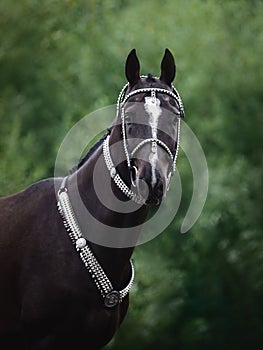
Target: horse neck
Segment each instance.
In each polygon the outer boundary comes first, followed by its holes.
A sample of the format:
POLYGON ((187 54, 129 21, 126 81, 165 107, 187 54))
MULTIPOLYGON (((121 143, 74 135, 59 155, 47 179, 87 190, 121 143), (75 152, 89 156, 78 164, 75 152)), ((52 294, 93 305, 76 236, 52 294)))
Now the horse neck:
MULTIPOLYGON (((68 185, 69 195, 78 221, 84 236, 89 238, 92 233, 92 239, 88 238, 91 249, 109 277, 117 287, 130 273, 130 265, 129 261, 140 233, 141 226, 145 220, 149 210, 144 206, 137 210, 130 213, 126 213, 120 212, 120 203, 116 199, 127 200, 124 196, 112 181, 108 170, 103 159, 102 147, 101 145, 78 171, 71 175, 68 181, 68 185), (139 225, 132 230, 133 244, 127 244, 121 237, 119 242, 114 242, 112 246, 108 244, 97 244, 97 234, 108 239, 112 227, 117 228, 118 232, 123 230, 123 237, 125 237, 125 229, 135 225, 139 225), (104 206, 104 199, 107 203, 104 206)), ((124 177, 127 170, 124 165, 117 168, 124 177)))

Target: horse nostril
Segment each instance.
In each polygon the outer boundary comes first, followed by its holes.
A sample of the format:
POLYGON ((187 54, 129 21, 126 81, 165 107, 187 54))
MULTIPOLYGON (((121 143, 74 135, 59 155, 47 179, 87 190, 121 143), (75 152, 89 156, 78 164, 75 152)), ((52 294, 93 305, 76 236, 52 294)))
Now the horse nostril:
POLYGON ((138 185, 138 190, 139 194, 143 197, 141 198, 147 199, 149 195, 149 188, 148 184, 145 181, 141 180, 140 180, 138 184, 139 186, 138 185))
POLYGON ((149 178, 146 180, 146 184, 144 181, 144 198, 147 198, 146 203, 150 205, 159 205, 163 197, 164 193, 164 182, 162 178, 158 172, 156 175, 155 181, 153 184, 152 179, 153 178, 149 178))
POLYGON ((159 205, 163 198, 165 190, 165 181, 161 174, 157 169, 153 169, 152 165, 146 161, 140 160, 136 165, 137 174, 134 173, 135 169, 131 168, 131 181, 133 185, 135 175, 137 175, 136 187, 139 195, 145 200, 147 204, 152 205, 159 205))

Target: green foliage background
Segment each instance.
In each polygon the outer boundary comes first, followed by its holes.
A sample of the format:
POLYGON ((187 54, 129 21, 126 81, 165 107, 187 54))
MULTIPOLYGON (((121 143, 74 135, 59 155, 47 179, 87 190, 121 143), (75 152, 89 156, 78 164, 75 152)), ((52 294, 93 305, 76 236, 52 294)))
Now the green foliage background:
POLYGON ((125 83, 123 68, 127 53, 135 46, 141 61, 142 73, 158 74, 160 62, 166 46, 175 54, 177 65, 177 86, 185 103, 186 121, 199 138, 207 158, 210 178, 209 193, 203 213, 196 225, 185 235, 180 235, 179 228, 191 198, 192 182, 191 171, 183 153, 177 161, 183 185, 183 198, 179 212, 175 220, 162 235, 148 244, 138 247, 134 255, 137 275, 128 315, 120 331, 107 348, 112 350, 181 349, 261 349, 263 333, 262 318, 262 268, 263 264, 262 221, 262 129, 263 87, 262 53, 263 35, 262 27, 263 1, 168 0, 147 2, 123 0, 47 0, 43 2, 32 0, 0 0, 0 195, 6 195, 19 190, 40 178, 52 176, 57 150, 67 131, 73 124, 89 112, 115 102, 120 89, 125 83))

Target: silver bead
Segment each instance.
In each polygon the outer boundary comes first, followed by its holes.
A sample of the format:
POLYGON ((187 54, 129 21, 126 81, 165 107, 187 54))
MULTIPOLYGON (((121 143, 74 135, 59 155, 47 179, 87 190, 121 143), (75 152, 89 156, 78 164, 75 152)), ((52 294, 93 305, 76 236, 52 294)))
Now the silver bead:
POLYGON ((112 167, 110 170, 110 174, 111 178, 114 178, 116 174, 116 170, 115 167, 112 167))
POLYGON ((77 250, 78 248, 82 248, 86 246, 87 243, 85 238, 82 237, 78 239, 77 238, 76 245, 77 250))

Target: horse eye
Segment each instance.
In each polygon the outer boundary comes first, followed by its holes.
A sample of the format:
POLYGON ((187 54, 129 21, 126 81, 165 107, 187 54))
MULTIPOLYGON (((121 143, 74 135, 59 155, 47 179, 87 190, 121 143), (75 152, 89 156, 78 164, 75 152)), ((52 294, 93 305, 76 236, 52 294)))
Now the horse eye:
POLYGON ((127 124, 131 124, 132 122, 132 115, 130 114, 125 114, 125 121, 127 124))

